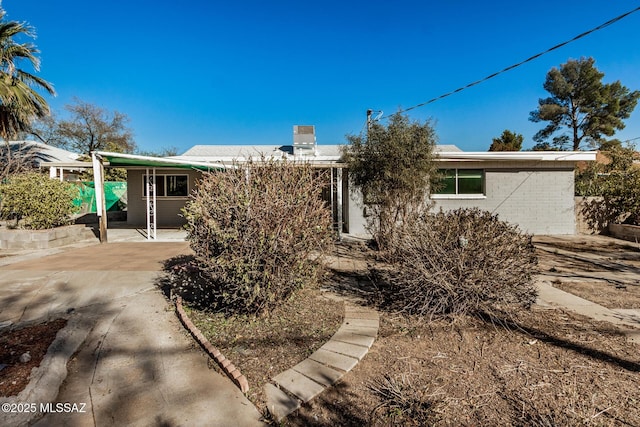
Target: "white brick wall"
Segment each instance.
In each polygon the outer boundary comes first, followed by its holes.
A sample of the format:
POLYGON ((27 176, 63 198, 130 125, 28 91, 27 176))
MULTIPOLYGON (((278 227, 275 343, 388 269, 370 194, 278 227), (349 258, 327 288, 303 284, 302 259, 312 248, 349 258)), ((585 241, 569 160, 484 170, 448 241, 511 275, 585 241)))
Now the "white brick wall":
MULTIPOLYGON (((460 197, 434 200, 436 209, 448 210, 463 207, 476 207, 498 214, 500 219, 519 225, 522 230, 534 234, 576 234, 573 163, 569 162, 557 163, 544 167, 538 162, 506 162, 443 162, 439 168, 485 169, 485 197, 480 199, 460 197)), ((350 192, 349 223, 349 233, 359 236, 369 236, 364 227, 365 222, 362 214, 361 199, 357 193, 350 192)))
POLYGON ((492 169, 485 172, 486 198, 472 200, 461 198, 436 200, 436 209, 441 208, 445 210, 454 209, 460 207, 478 207, 498 214, 499 218, 509 222, 518 224, 524 231, 535 234, 575 234, 574 185, 574 175, 573 170, 500 170, 492 169))

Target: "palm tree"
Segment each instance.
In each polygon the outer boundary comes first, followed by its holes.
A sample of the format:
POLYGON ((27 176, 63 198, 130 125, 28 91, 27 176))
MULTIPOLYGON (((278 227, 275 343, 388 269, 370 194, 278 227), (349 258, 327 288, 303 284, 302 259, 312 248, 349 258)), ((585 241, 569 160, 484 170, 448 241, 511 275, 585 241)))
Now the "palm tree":
POLYGON ((25 23, 4 20, 6 13, 0 6, 0 137, 6 141, 15 137, 20 132, 28 131, 33 119, 45 117, 51 113, 48 104, 44 98, 37 90, 43 90, 50 94, 55 95, 52 84, 37 76, 18 67, 20 61, 25 60, 29 62, 34 71, 39 71, 40 60, 36 55, 39 52, 33 43, 17 43, 13 37, 20 35, 30 37, 34 36, 32 29, 25 23))

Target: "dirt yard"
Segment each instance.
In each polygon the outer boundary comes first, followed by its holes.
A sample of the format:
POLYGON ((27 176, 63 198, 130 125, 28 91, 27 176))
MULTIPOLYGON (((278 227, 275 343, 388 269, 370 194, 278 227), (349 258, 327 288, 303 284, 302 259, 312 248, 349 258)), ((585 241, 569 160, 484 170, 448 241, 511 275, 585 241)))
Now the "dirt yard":
POLYGON ((220 313, 210 313, 187 308, 187 313, 194 323, 213 345, 235 364, 246 377, 250 385, 247 397, 265 413, 266 407, 263 386, 270 378, 302 361, 329 340, 342 323, 344 311, 343 304, 324 297, 317 287, 299 290, 291 299, 268 315, 260 317, 238 316, 228 317, 220 313))
MULTIPOLYGON (((335 386, 327 390, 284 421, 284 425, 297 426, 427 425, 444 426, 640 426, 640 346, 629 342, 614 326, 559 310, 533 306, 531 310, 500 318, 459 317, 428 322, 382 311, 379 336, 365 358, 335 386)), ((341 321, 341 304, 322 297, 327 288, 339 293, 362 294, 372 290, 366 274, 342 269, 329 272, 322 288, 309 288, 290 300, 281 310, 258 319, 231 319, 205 313, 192 313, 212 343, 228 355, 249 379, 252 390, 248 396, 264 411, 261 387, 267 379, 303 359, 330 337, 341 321)), ((557 287, 610 308, 640 309, 640 250, 637 245, 601 237, 541 238, 535 238, 538 250, 540 277, 557 287)), ((31 367, 36 367, 63 320, 3 334, 0 344, 3 362, 21 369, 6 367, 0 371, 1 395, 16 395, 26 384, 31 367), (15 363, 13 359, 29 349, 32 359, 29 364, 15 363)), ((337 249, 344 258, 361 261, 373 261, 372 254, 360 245, 341 245, 337 249)))
MULTIPOLYGON (((614 326, 560 310, 535 307, 531 310, 498 319, 464 317, 428 322, 382 312, 380 333, 369 354, 336 386, 326 391, 287 420, 290 426, 361 425, 510 426, 640 426, 640 346, 629 342, 614 326)), ((640 294, 637 281, 640 265, 640 251, 636 247, 610 238, 536 238, 542 274, 551 276, 556 286, 612 308, 639 308, 640 294)), ((343 280, 352 282, 354 278, 344 275, 343 280)))
POLYGON ((5 330, 0 333, 0 377, 0 397, 16 396, 26 387, 29 382, 32 369, 39 366, 47 351, 59 331, 66 325, 67 321, 63 319, 57 319, 52 321, 28 326, 12 330, 5 330), (20 358, 27 352, 29 356, 21 361, 20 358))
MULTIPOLYGON (((530 310, 499 318, 459 317, 428 322, 382 311, 380 333, 371 350, 357 366, 340 381, 284 420, 284 425, 297 426, 427 425, 444 426, 640 426, 640 347, 627 340, 614 326, 560 310, 535 306, 530 310)), ((637 279, 640 268, 640 252, 636 246, 611 239, 586 237, 582 238, 536 238, 541 277, 558 287, 611 308, 639 308, 640 294, 637 279)), ((268 377, 275 375, 273 346, 254 345, 250 342, 294 343, 303 349, 287 360, 305 358, 328 334, 325 326, 335 324, 335 307, 320 298, 321 290, 313 290, 289 302, 288 312, 298 313, 279 328, 262 329, 254 323, 245 329, 236 321, 226 329, 223 321, 215 320, 217 334, 210 333, 211 342, 230 354, 246 376, 253 379, 252 389, 260 389, 268 377), (319 330, 308 334, 298 333, 300 339, 292 341, 290 331, 312 330, 311 324, 323 325, 319 330), (248 357, 241 353, 248 348, 248 357)), ((344 270, 332 271, 323 285, 340 294, 365 293, 373 289, 365 273, 344 270)), ((373 255, 360 245, 341 245, 337 249, 343 257, 373 262, 373 255)), ((259 390, 249 395, 263 411, 264 405, 259 390)))
POLYGON ((591 236, 579 237, 536 237, 540 271, 555 287, 597 303, 611 309, 640 309, 640 245, 602 236, 591 236))

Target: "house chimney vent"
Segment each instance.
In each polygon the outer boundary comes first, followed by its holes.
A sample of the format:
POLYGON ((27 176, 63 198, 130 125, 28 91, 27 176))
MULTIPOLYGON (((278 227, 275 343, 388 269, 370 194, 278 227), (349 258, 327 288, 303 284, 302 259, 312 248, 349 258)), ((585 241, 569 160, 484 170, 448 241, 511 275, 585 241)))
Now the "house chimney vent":
POLYGON ((314 155, 316 150, 316 145, 315 126, 311 125, 293 125, 293 137, 294 155, 314 155))

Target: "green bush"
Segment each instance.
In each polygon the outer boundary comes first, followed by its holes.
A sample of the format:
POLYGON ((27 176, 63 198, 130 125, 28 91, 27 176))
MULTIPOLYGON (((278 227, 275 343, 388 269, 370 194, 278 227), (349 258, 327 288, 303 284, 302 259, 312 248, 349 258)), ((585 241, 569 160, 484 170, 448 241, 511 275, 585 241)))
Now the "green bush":
POLYGON ((230 170, 205 174, 201 182, 183 211, 187 221, 188 239, 195 253, 196 266, 173 269, 182 273, 187 285, 198 286, 198 293, 207 299, 212 309, 255 314, 272 308, 279 304, 298 288, 316 281, 319 265, 312 260, 314 254, 325 249, 332 242, 332 222, 330 210, 321 199, 322 188, 326 181, 321 173, 315 171, 308 165, 262 159, 230 170))
POLYGON ((72 184, 52 179, 47 176, 37 172, 27 172, 10 176, 4 183, 0 184, 0 215, 3 219, 15 220, 17 225, 30 229, 46 229, 69 224, 71 220, 71 216, 78 209, 72 204, 78 193, 78 189, 72 184))
POLYGON ((532 278, 537 262, 530 235, 524 234, 515 226, 499 220, 497 215, 474 208, 442 212, 426 215, 409 227, 393 248, 393 257, 395 261, 389 269, 376 271, 376 276, 386 287, 386 303, 408 313, 429 316, 447 314, 485 313, 514 304, 527 307, 534 303, 537 294, 532 278))
POLYGON ((576 179, 575 183, 576 195, 583 196, 600 196, 584 202, 581 212, 590 227, 596 230, 602 230, 610 223, 622 223, 640 225, 640 169, 637 164, 638 156, 634 145, 618 146, 614 144, 601 153, 606 161, 592 162, 582 170, 576 172, 576 179))
POLYGON ((436 155, 434 151, 437 138, 434 127, 430 121, 421 122, 410 120, 408 116, 398 112, 390 116, 386 125, 373 121, 366 135, 348 136, 349 144, 343 147, 343 160, 347 165, 352 188, 361 191, 363 206, 367 210, 366 227, 373 237, 379 249, 384 251, 393 246, 395 237, 402 233, 401 229, 404 225, 412 222, 432 205, 427 202, 430 191, 437 187, 438 179, 436 155))

